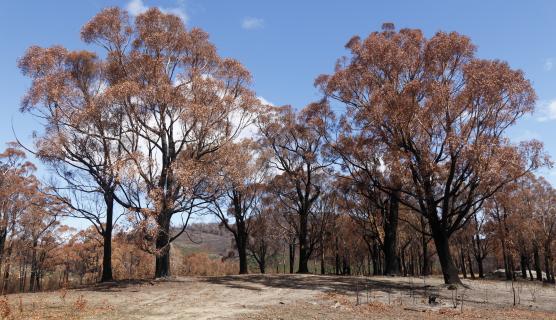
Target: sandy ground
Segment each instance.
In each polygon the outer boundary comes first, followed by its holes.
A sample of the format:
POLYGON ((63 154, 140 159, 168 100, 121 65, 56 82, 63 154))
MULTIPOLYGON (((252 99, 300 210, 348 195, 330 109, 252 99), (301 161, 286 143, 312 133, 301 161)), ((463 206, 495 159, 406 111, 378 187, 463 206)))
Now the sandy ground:
POLYGON ((374 277, 370 278, 302 275, 248 275, 244 276, 178 278, 162 281, 106 284, 75 290, 13 295, 0 299, 0 318, 25 319, 342 319, 556 319, 556 287, 527 282, 516 282, 512 291, 511 283, 491 280, 464 281, 468 289, 450 290, 437 278, 374 277), (438 296, 436 304, 428 304, 428 296, 438 296), (513 306, 514 290, 516 294, 516 306, 513 306))

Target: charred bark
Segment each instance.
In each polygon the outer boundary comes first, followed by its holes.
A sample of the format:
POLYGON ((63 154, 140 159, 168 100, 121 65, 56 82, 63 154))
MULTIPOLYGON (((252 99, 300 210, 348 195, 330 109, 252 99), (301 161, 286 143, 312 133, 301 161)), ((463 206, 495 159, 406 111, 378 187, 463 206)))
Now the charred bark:
POLYGON ((389 207, 385 215, 386 217, 384 227, 384 275, 398 275, 400 272, 400 267, 398 261, 396 246, 397 242, 397 232, 399 208, 399 190, 390 195, 389 203, 389 207))

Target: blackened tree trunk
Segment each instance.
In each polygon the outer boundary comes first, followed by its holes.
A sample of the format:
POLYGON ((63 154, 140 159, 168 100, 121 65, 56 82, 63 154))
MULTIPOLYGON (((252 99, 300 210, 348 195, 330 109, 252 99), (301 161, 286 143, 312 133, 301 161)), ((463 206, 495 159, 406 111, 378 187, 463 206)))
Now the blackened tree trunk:
POLYGON ((338 275, 340 274, 340 264, 339 245, 339 240, 337 236, 335 238, 335 274, 338 275))
POLYGON ((289 245, 289 274, 294 273, 295 255, 295 242, 291 242, 289 245))
POLYGON ((158 224, 160 229, 158 231, 155 245, 156 245, 155 272, 155 278, 159 278, 171 276, 170 275, 170 219, 169 215, 163 213, 158 216, 158 224))
POLYGON ((536 242, 533 243, 533 248, 534 262, 537 279, 537 280, 542 282, 543 281, 542 274, 540 259, 539 250, 538 246, 536 242))
POLYGON ((325 243, 324 239, 324 235, 325 234, 321 235, 320 252, 320 271, 321 275, 324 275, 326 273, 325 266, 325 246, 324 248, 325 243))
POLYGON ((440 262, 444 280, 446 284, 461 284, 461 281, 458 276, 458 270, 456 266, 453 261, 449 245, 449 238, 445 230, 436 223, 431 223, 431 227, 438 257, 440 262))
POLYGON ((345 275, 351 275, 351 267, 350 260, 348 255, 344 254, 343 257, 342 261, 343 267, 342 274, 345 275))
POLYGON ((249 199, 250 194, 248 195, 235 187, 232 187, 225 196, 231 202, 220 203, 218 198, 213 201, 214 206, 211 210, 220 221, 223 226, 233 235, 235 241, 235 245, 239 258, 239 274, 248 274, 248 249, 256 255, 260 254, 258 245, 250 249, 248 247, 248 242, 250 233, 249 216, 251 207, 245 203, 248 202, 245 198, 249 199), (228 219, 228 207, 230 204, 233 209, 234 224, 231 224, 228 219))
POLYGON ((37 248, 38 244, 37 241, 33 241, 32 248, 31 267, 29 288, 30 292, 35 292, 40 289, 39 276, 39 270, 37 254, 37 248))
POLYGON ((547 282, 554 283, 554 278, 552 270, 552 258, 551 253, 550 242, 548 242, 545 246, 545 253, 544 258, 545 256, 545 270, 547 281, 547 282))
POLYGON ((370 254, 371 254, 373 270, 372 274, 374 275, 378 275, 381 274, 379 265, 380 263, 379 259, 380 259, 378 252, 378 249, 376 244, 374 244, 372 248, 369 250, 371 250, 370 254))
POLYGON ((238 251, 240 267, 239 274, 248 274, 247 253, 247 246, 248 236, 245 221, 242 219, 237 220, 237 215, 236 217, 236 225, 237 231, 234 235, 235 237, 236 247, 238 251))
POLYGON ((261 274, 265 274, 266 266, 266 258, 263 254, 263 257, 262 255, 258 261, 257 261, 259 268, 261 274))
POLYGON ((300 213, 299 216, 300 221, 299 228, 299 262, 298 273, 309 273, 308 264, 310 253, 308 242, 308 212, 306 213, 300 213))
POLYGON ((520 255, 520 261, 521 275, 523 279, 526 279, 527 277, 527 268, 526 270, 527 260, 528 260, 525 254, 522 252, 520 255))
POLYGON ((426 223, 425 219, 422 215, 420 218, 421 230, 421 242, 423 259, 422 262, 422 272, 421 272, 423 276, 427 276, 430 275, 430 262, 428 250, 428 243, 430 239, 428 237, 426 233, 426 223))
POLYGON ((400 267, 398 261, 396 246, 397 238, 397 232, 399 208, 399 191, 395 191, 389 198, 389 207, 385 215, 384 232, 385 232, 384 239, 384 275, 398 275, 400 271, 400 267))
POLYGON ((473 268, 471 256, 469 252, 469 250, 467 250, 467 257, 469 269, 470 275, 472 279, 475 279, 475 274, 473 268))
POLYGON ((247 252, 246 246, 247 244, 247 238, 243 237, 238 234, 238 237, 236 237, 236 247, 238 251, 240 269, 239 267, 239 274, 248 274, 247 252))
POLYGON ((101 282, 106 282, 113 281, 112 262, 112 242, 113 220, 114 199, 113 192, 105 192, 104 197, 105 202, 106 206, 106 218, 105 225, 102 236, 103 236, 103 258, 101 282))
POLYGON ((474 242, 472 246, 473 250, 473 254, 478 268, 479 278, 484 278, 484 274, 483 261, 485 259, 486 255, 481 246, 479 235, 475 235, 477 236, 473 238, 476 239, 472 242, 474 242))
POLYGON ((483 259, 479 258, 476 259, 478 268, 479 278, 484 278, 484 274, 483 259))
POLYGON ((528 262, 527 267, 529 273, 530 281, 534 281, 534 279, 531 268, 531 264, 532 263, 528 262))

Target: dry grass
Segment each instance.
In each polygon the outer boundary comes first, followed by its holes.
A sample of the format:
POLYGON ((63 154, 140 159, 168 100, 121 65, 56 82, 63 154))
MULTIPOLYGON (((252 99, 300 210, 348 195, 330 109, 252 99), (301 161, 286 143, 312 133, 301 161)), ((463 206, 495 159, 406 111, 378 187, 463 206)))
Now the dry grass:
POLYGON ((179 275, 186 276, 218 276, 229 275, 238 273, 237 261, 226 261, 219 258, 212 258, 206 253, 193 253, 183 258, 181 266, 177 270, 179 275))

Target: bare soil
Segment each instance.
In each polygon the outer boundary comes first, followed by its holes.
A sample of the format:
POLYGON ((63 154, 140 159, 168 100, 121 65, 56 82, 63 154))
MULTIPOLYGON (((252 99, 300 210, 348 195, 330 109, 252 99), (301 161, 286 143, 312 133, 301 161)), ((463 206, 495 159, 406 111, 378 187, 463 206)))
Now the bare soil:
POLYGON ((453 290, 442 284, 441 278, 374 277, 370 278, 354 277, 303 275, 246 275, 236 276, 179 278, 160 281, 124 282, 100 285, 79 289, 39 293, 16 294, 0 299, 0 318, 25 319, 556 319, 556 288, 526 281, 513 283, 495 280, 464 280, 466 287, 453 290), (435 304, 428 304, 431 296, 437 297, 435 304), (516 302, 514 307, 514 291, 516 302))

